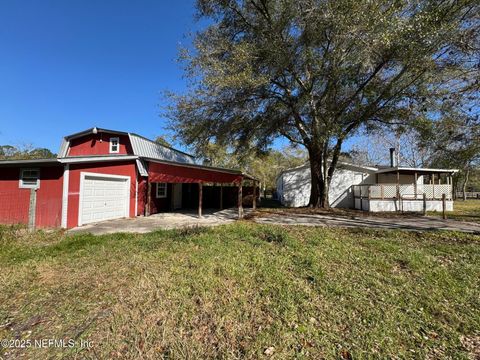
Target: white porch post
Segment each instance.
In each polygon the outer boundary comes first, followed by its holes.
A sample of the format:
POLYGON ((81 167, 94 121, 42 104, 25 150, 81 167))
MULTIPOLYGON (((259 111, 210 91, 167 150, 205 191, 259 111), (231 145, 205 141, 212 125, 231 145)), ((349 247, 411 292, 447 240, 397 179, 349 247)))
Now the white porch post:
POLYGON ((432 173, 432 192, 433 196, 432 194, 433 199, 435 199, 435 175, 436 174, 432 173))
POLYGON ((451 174, 449 174, 451 173, 447 174, 447 184, 449 185, 450 191, 450 199, 453 199, 453 187, 451 174))
POLYGON ((400 175, 398 169, 396 173, 396 177, 397 183, 396 182, 397 187, 397 196, 399 199, 400 195, 400 175))
POLYGON ((417 191, 418 175, 416 171, 414 174, 414 197, 416 201, 417 198, 417 191))

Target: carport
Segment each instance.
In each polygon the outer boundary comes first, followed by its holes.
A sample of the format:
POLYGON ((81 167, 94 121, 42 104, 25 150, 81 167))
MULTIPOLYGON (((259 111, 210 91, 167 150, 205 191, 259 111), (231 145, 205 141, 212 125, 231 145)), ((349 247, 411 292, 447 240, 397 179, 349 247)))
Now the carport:
POLYGON ((175 190, 177 184, 192 186, 194 184, 197 188, 195 191, 198 203, 198 217, 202 218, 204 185, 216 185, 218 193, 218 208, 223 210, 224 198, 224 186, 228 185, 237 187, 237 198, 238 218, 242 220, 244 212, 242 203, 243 197, 243 187, 246 182, 250 183, 252 187, 252 208, 256 210, 257 186, 257 180, 253 177, 236 170, 193 164, 183 164, 154 159, 147 159, 147 175, 146 184, 145 215, 150 216, 153 212, 151 207, 152 201, 152 184, 171 184, 170 189, 172 193, 171 201, 173 202, 173 191, 179 192, 175 190))

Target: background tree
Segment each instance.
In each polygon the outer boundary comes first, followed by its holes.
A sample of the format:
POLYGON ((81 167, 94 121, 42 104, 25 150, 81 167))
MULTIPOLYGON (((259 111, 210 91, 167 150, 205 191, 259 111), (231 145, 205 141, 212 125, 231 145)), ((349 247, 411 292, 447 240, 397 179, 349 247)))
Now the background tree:
POLYGON ((43 148, 36 148, 31 145, 16 146, 8 145, 0 145, 0 159, 3 160, 33 159, 56 158, 56 154, 52 153, 49 149, 43 148))
POLYGON ((445 167, 458 168, 460 172, 457 177, 456 188, 459 188, 458 181, 460 181, 464 199, 471 173, 480 168, 480 120, 478 114, 473 114, 473 109, 466 110, 461 107, 455 106, 444 109, 443 116, 437 121, 432 123, 429 127, 424 129, 421 138, 422 143, 433 151, 430 165, 436 167, 445 167))
POLYGON ((170 142, 167 140, 165 136, 161 135, 160 135, 156 137, 154 141, 159 144, 167 147, 171 147, 172 146, 170 142))
POLYGON ((262 153, 254 151, 245 152, 240 155, 234 151, 232 147, 223 146, 212 142, 208 142, 199 149, 199 156, 205 165, 220 167, 239 169, 257 178, 260 182, 259 186, 262 191, 275 189, 276 179, 280 172, 287 169, 305 164, 308 160, 305 152, 297 147, 285 146, 279 150, 270 149, 262 153))
POLYGON ((197 0, 198 17, 209 19, 210 25, 196 35, 194 52, 184 51, 181 56, 185 63, 186 76, 190 79, 188 94, 170 96, 173 101, 169 114, 172 127, 185 143, 197 146, 211 140, 220 144, 235 144, 239 153, 249 146, 264 150, 275 138, 282 136, 306 149, 309 157, 312 183, 310 205, 328 207, 328 189, 345 140, 362 129, 377 123, 399 123, 408 125, 419 118, 433 120, 436 116, 429 108, 451 93, 463 96, 464 90, 478 85, 479 0, 442 1, 434 0, 366 1, 342 0, 197 0))
POLYGON ((395 148, 396 162, 399 166, 416 167, 429 167, 433 154, 433 150, 423 142, 423 138, 417 129, 392 125, 394 126, 383 126, 362 135, 355 143, 349 153, 350 153, 354 163, 370 166, 381 165, 390 165, 390 157, 389 148, 395 148))

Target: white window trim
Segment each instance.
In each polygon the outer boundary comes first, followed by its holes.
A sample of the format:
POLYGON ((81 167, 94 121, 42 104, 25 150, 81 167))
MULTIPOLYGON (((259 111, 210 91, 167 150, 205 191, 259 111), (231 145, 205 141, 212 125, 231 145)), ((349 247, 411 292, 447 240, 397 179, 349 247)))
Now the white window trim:
POLYGON ((19 188, 30 189, 39 189, 40 187, 40 169, 38 168, 22 168, 20 169, 19 180, 19 188), (23 182, 23 172, 26 171, 31 171, 33 170, 38 171, 38 177, 36 185, 25 185, 23 182))
POLYGON ((167 198, 168 190, 168 188, 167 183, 157 183, 156 186, 156 198, 167 198), (159 195, 159 185, 164 185, 165 187, 165 191, 164 195, 159 195))
POLYGON ((109 140, 109 147, 110 153, 119 153, 120 148, 120 144, 119 137, 111 137, 109 140), (117 150, 115 151, 112 150, 112 141, 115 141, 116 139, 117 145, 117 150))

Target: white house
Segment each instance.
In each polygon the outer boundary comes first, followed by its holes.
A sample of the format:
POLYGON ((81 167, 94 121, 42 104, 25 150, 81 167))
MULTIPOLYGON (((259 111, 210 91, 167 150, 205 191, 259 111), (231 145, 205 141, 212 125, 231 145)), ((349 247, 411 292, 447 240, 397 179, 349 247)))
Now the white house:
MULTIPOLYGON (((332 179, 329 191, 329 202, 331 207, 360 209, 373 212, 390 211, 442 211, 444 196, 447 211, 453 211, 451 176, 459 170, 450 169, 413 168, 393 166, 363 166, 340 161, 332 179)), ((305 165, 283 171, 277 178, 276 183, 278 198, 283 205, 293 207, 308 206, 311 187, 310 165, 305 165)))

